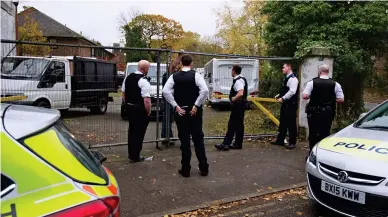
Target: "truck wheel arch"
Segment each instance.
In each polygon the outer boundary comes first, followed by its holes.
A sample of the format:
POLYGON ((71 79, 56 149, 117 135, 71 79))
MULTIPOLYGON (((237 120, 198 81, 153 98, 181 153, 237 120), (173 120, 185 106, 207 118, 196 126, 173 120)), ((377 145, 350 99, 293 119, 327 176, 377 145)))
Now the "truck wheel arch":
POLYGON ((51 108, 51 102, 46 98, 38 98, 38 99, 34 101, 33 105, 35 106, 44 107, 51 108), (48 106, 43 106, 46 105, 48 106))

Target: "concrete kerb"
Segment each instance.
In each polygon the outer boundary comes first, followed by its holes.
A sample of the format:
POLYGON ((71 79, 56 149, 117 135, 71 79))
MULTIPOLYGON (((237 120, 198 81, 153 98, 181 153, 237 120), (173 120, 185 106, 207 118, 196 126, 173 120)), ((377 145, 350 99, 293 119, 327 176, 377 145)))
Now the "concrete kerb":
POLYGON ((304 182, 295 184, 272 189, 273 190, 264 190, 260 192, 251 193, 243 195, 236 196, 214 201, 202 203, 202 204, 183 207, 171 210, 164 211, 146 215, 139 216, 142 217, 162 217, 168 215, 172 215, 181 214, 193 211, 200 209, 203 209, 211 206, 224 204, 238 201, 243 200, 249 198, 253 198, 280 192, 307 186, 307 182, 304 182))

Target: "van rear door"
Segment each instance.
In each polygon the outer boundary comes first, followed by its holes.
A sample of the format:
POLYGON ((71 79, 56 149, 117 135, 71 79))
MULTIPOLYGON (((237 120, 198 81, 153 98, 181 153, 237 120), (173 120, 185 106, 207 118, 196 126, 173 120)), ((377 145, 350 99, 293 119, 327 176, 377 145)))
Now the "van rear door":
MULTIPOLYGON (((233 65, 234 64, 220 64, 217 70, 216 71, 215 82, 216 86, 213 91, 218 91, 224 94, 229 94, 230 90, 231 87, 233 83, 233 79, 231 73, 233 65)), ((253 61, 242 61, 238 64, 242 67, 242 70, 241 75, 245 77, 247 81, 248 85, 248 94, 251 94, 250 93, 258 90, 258 69, 256 65, 255 65, 253 61)))

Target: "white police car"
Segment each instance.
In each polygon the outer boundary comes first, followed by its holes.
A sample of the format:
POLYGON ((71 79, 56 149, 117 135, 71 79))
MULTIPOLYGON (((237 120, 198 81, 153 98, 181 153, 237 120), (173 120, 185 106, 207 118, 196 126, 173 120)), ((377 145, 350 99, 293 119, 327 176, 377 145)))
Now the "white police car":
POLYGON ((357 217, 388 217, 388 100, 363 116, 356 122, 337 133, 323 140, 314 147, 306 163, 306 170, 308 182, 308 193, 310 198, 320 204, 336 212, 346 216, 357 217))

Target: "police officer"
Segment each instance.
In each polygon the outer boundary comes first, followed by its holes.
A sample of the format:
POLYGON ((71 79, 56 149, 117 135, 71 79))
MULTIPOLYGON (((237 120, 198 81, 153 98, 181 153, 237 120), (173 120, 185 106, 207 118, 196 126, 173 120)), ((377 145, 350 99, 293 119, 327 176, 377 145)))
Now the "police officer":
POLYGON ((217 149, 222 150, 228 151, 230 149, 242 149, 243 138, 244 134, 244 115, 247 104, 247 82, 245 78, 241 74, 242 69, 240 65, 235 65, 232 67, 232 71, 233 83, 230 92, 229 97, 231 104, 231 111, 230 118, 228 124, 228 129, 225 137, 223 143, 215 146, 217 149), (231 145, 233 138, 236 133, 235 142, 231 145))
POLYGON ((319 77, 315 78, 307 83, 302 95, 304 100, 310 100, 306 107, 306 111, 308 120, 309 130, 309 140, 310 152, 314 145, 316 144, 326 137, 330 135, 331 126, 335 116, 336 103, 344 103, 344 96, 343 91, 340 84, 329 78, 329 66, 325 64, 319 67, 319 77))
POLYGON ((199 162, 199 169, 202 176, 208 176, 209 167, 206 156, 204 144, 204 135, 202 129, 202 120, 203 110, 202 105, 207 98, 209 92, 205 81, 201 75, 192 70, 192 57, 189 55, 183 55, 181 58, 182 69, 169 77, 163 89, 163 94, 166 100, 174 107, 175 113, 175 119, 178 130, 178 136, 180 140, 182 153, 181 168, 178 172, 184 177, 189 177, 191 168, 190 162, 191 158, 190 137, 191 136, 194 143, 196 155, 199 162))
POLYGON ((289 142, 286 148, 288 149, 292 149, 296 147, 297 128, 296 121, 296 116, 298 105, 298 98, 297 94, 298 90, 298 80, 294 74, 292 70, 292 65, 287 63, 283 65, 282 71, 285 76, 282 87, 281 87, 280 92, 276 97, 278 101, 282 103, 281 108, 280 115, 280 119, 279 132, 276 141, 272 142, 272 144, 277 145, 285 145, 284 142, 286 135, 288 129, 289 136, 289 142))
MULTIPOLYGON (((163 113, 164 113, 162 117, 162 125, 161 138, 166 139, 168 136, 169 138, 173 137, 172 124, 174 120, 174 111, 171 105, 167 103, 165 99, 162 95, 163 101, 165 104, 162 109, 163 113), (167 134, 167 128, 168 129, 168 133, 170 134, 167 134)), ((169 76, 169 73, 172 74, 180 70, 180 62, 181 54, 179 54, 179 56, 173 61, 171 63, 168 68, 168 72, 165 72, 162 77, 162 86, 164 87, 166 83, 169 76)), ((161 144, 168 145, 168 141, 164 140, 161 144)), ((175 145, 174 141, 170 141, 170 145, 175 145)))
POLYGON ((149 121, 149 116, 151 112, 150 84, 146 76, 148 72, 150 66, 149 62, 145 60, 141 60, 138 64, 138 68, 136 72, 129 74, 125 79, 125 84, 123 87, 122 92, 124 93, 125 101, 128 105, 128 117, 129 121, 128 138, 128 153, 131 164, 132 163, 144 161, 144 157, 139 156, 142 149, 142 145, 146 131, 149 121))

